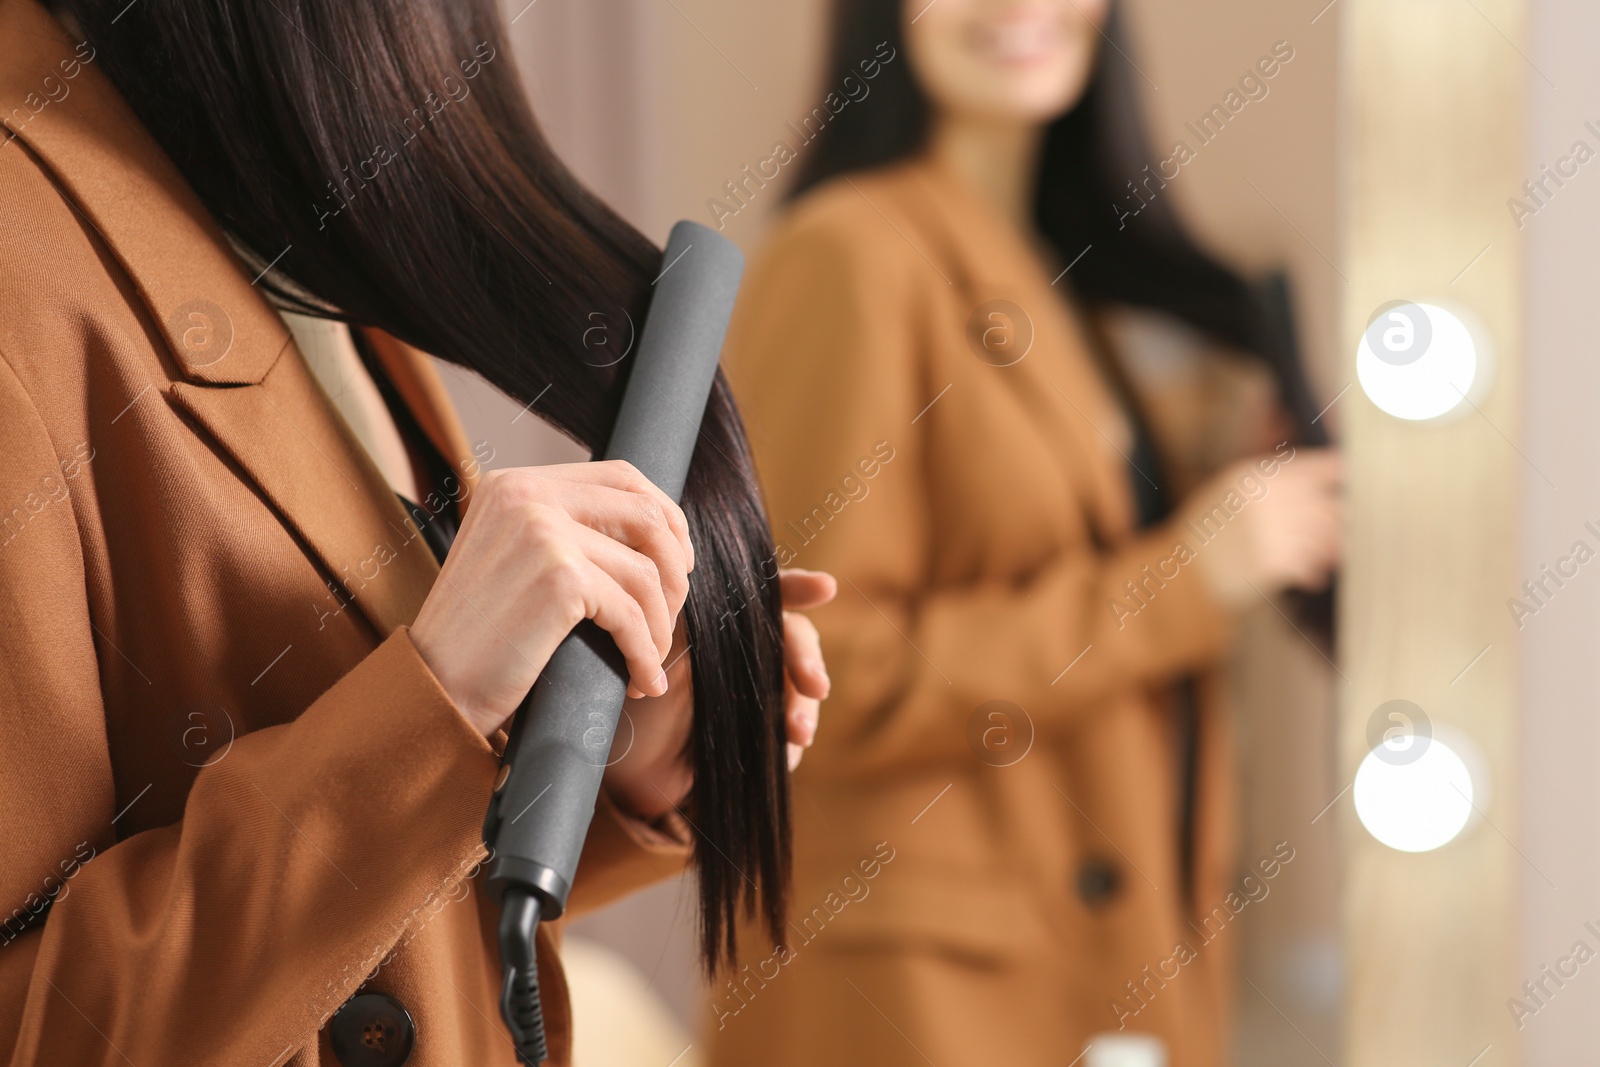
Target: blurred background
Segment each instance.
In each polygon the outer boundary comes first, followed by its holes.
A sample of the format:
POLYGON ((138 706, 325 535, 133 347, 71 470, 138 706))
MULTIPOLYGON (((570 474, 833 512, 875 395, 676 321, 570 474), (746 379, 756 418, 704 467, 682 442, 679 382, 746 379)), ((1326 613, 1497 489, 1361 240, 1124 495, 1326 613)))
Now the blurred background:
MULTIPOLYGON (((1576 540, 1600 513, 1600 433, 1591 414, 1600 385, 1594 352, 1600 180, 1582 171, 1520 220, 1509 202, 1580 139, 1600 147, 1600 75, 1591 59, 1600 13, 1582 0, 1126 0, 1133 63, 1154 145, 1174 143, 1277 41, 1293 46, 1294 60, 1165 190, 1203 245, 1241 270, 1285 269, 1293 284, 1300 338, 1319 409, 1349 450, 1352 512, 1338 667, 1274 605, 1251 612, 1230 676, 1242 764, 1242 858, 1290 841, 1297 858, 1236 927, 1240 957, 1236 1062, 1249 1065, 1588 1062, 1600 1027, 1600 967, 1571 980, 1520 1020, 1511 1003, 1580 938, 1600 947, 1583 923, 1600 919, 1595 704, 1600 580, 1574 579, 1520 628, 1508 603, 1576 540), (1389 698, 1413 699, 1477 736, 1487 765, 1476 824, 1457 842, 1421 857, 1387 850, 1364 832, 1347 795, 1374 708, 1389 698), (1496 357, 1492 394, 1446 426, 1394 425, 1354 385, 1355 341, 1384 299, 1455 296, 1487 324, 1496 357), (1421 662, 1448 680, 1442 687, 1413 677, 1421 662)), ((819 0, 764 5, 711 0, 512 0, 503 5, 534 107, 557 149, 590 186, 659 243, 677 218, 699 220, 754 253, 782 204, 775 184, 721 218, 724 188, 821 100, 827 5, 819 0)), ((693 958, 692 891, 669 883, 568 928, 581 1065, 702 1063, 696 1033, 714 1018, 693 958)), ((1196 435, 1226 438, 1235 412, 1266 388, 1251 372, 1208 357, 1200 340, 1165 322, 1131 320, 1122 334, 1132 358, 1196 435)), ((478 381, 443 366, 472 439, 493 441, 498 466, 574 458, 573 448, 478 381)))

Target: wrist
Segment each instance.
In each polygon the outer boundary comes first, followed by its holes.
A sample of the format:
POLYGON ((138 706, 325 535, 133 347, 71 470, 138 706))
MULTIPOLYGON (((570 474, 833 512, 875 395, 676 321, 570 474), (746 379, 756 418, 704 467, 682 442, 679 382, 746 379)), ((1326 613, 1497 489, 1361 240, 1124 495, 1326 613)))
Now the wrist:
POLYGON ((509 715, 488 704, 471 686, 467 685, 449 668, 448 660, 431 640, 427 630, 413 626, 410 631, 411 641, 423 663, 446 696, 467 721, 485 737, 489 737, 502 727, 509 715))

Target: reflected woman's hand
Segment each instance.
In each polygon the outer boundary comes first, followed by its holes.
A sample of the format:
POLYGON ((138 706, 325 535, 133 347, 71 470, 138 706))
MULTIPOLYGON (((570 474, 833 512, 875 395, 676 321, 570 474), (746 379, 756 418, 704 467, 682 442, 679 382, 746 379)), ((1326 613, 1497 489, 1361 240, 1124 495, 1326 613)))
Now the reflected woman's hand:
POLYGON ((1287 462, 1278 457, 1263 457, 1276 466, 1270 475, 1264 472, 1261 457, 1230 466, 1208 480, 1185 500, 1179 520, 1186 530, 1218 530, 1214 537, 1196 548, 1200 569, 1217 600, 1232 609, 1241 608, 1287 588, 1314 590, 1324 587, 1343 555, 1342 458, 1332 449, 1298 449, 1287 462), (1225 506, 1230 494, 1245 503, 1235 512, 1225 506))

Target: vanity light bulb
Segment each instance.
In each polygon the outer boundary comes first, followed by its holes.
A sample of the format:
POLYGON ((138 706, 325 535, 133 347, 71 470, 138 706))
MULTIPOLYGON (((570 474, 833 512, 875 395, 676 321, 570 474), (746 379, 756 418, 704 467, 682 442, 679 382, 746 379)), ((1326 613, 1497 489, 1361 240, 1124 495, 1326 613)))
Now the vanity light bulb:
POLYGON ((1483 374, 1480 334, 1454 313, 1432 304, 1397 302, 1379 310, 1363 335, 1357 353, 1357 377, 1364 391, 1376 406, 1394 417, 1410 421, 1434 419, 1451 412, 1468 400, 1483 374))
POLYGON ((1452 747, 1436 738, 1419 740, 1427 747, 1416 759, 1399 763, 1384 759, 1376 749, 1366 755, 1357 773, 1353 787, 1354 807, 1363 826, 1380 842, 1398 851, 1415 853, 1436 850, 1456 838, 1467 825, 1474 811, 1475 783, 1466 763, 1452 747))

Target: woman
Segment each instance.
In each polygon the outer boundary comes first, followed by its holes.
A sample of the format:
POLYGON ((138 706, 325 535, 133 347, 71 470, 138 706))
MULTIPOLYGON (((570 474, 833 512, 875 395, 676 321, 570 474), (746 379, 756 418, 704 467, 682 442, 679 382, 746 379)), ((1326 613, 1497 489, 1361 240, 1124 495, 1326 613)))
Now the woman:
POLYGON ((849 0, 839 3, 830 84, 851 97, 808 150, 796 203, 750 274, 729 342, 729 374, 747 412, 781 558, 838 574, 842 596, 816 616, 834 683, 828 728, 796 783, 795 917, 779 950, 746 940, 745 968, 715 991, 712 1062, 1067 1065, 1097 1033, 1125 1030, 1153 1035, 1179 1067, 1225 1059, 1229 938, 1212 917, 1236 881, 1229 740, 1209 675, 1230 649, 1232 616, 1285 588, 1322 586, 1340 554, 1337 460, 1289 442, 1216 474, 1171 508, 1171 481, 1100 319, 1113 303, 1157 308, 1236 346, 1265 354, 1272 322, 1256 293, 1185 240, 1158 197, 1130 220, 1125 185, 1153 155, 1116 150, 1134 112, 1120 82, 1127 60, 1102 46, 1105 0, 849 0))
MULTIPOLYGON (((468 445, 422 350, 475 369, 591 450, 603 446, 629 366, 597 347, 593 326, 642 320, 660 253, 573 181, 548 150, 526 108, 492 4, 65 0, 53 15, 31 0, 0 0, 0 456, 0 592, 9 613, 0 641, 0 800, 3 822, 0 1046, 11 1064, 509 1065, 517 1061, 500 1021, 495 907, 477 892, 482 830, 509 718, 559 641, 584 617, 609 630, 628 661, 635 744, 609 771, 568 910, 576 914, 680 868, 695 852, 707 961, 726 955, 739 906, 781 922, 787 848, 785 742, 808 743, 826 679, 803 623, 781 618, 777 575, 735 408, 719 382, 681 509, 622 463, 483 472, 489 449, 468 445), (335 403, 302 357, 275 305, 343 322, 315 344, 335 403)), ((564 985, 547 927, 539 959, 553 1063, 570 1062, 564 985)), ((825 576, 789 575, 782 595, 792 607, 826 599, 825 576)))

